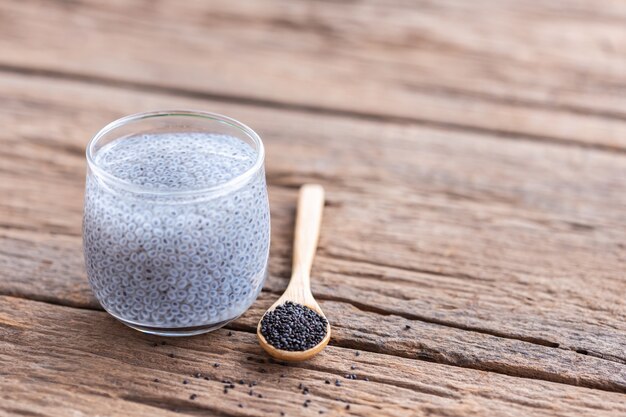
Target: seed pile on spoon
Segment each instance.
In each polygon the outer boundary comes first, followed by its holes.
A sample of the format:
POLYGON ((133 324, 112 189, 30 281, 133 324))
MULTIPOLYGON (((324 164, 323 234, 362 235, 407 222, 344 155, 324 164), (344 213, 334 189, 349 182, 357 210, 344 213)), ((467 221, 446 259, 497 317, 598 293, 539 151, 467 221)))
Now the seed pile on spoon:
POLYGON ((318 313, 309 308, 299 304, 288 301, 265 314, 261 322, 261 334, 264 336, 268 343, 278 349, 289 351, 303 351, 311 348, 319 344, 325 337, 327 330, 328 321, 318 313))

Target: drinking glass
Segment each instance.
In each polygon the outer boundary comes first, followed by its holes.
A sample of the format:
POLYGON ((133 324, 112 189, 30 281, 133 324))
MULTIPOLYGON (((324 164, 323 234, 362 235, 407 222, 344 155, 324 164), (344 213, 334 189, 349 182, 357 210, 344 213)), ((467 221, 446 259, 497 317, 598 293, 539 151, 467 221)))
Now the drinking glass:
POLYGON ((93 292, 105 310, 124 324, 147 333, 170 336, 195 335, 220 328, 246 311, 259 294, 267 275, 270 238, 270 217, 264 169, 264 149, 261 139, 252 129, 233 119, 213 113, 183 110, 149 112, 128 116, 112 122, 97 133, 86 147, 87 169, 83 224, 83 247, 87 274, 93 292))

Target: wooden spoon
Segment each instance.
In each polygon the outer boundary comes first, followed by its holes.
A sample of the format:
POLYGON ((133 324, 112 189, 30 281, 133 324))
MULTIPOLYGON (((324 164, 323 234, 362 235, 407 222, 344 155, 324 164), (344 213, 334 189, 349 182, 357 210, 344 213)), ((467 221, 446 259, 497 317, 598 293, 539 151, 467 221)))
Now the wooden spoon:
POLYGON ((331 331, 330 324, 327 324, 326 335, 320 343, 309 349, 302 351, 289 351, 278 349, 269 344, 261 332, 261 323, 265 314, 288 301, 306 306, 326 318, 322 310, 312 295, 310 288, 310 273, 318 241, 324 202, 324 191, 321 185, 313 184, 308 184, 301 187, 299 195, 294 242, 292 274, 289 285, 281 297, 267 310, 257 326, 257 336, 263 349, 273 357, 280 360, 289 361, 302 361, 312 357, 324 349, 330 339, 331 331))

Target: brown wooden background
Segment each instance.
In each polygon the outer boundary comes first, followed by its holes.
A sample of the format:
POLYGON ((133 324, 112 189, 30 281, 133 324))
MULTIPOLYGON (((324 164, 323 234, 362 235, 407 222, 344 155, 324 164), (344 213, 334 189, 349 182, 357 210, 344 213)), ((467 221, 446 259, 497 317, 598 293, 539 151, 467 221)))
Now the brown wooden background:
POLYGON ((619 0, 544 1, 274 0, 254 1, 2 0, 0 8, 0 414, 10 416, 172 415, 267 416, 352 415, 360 416, 567 415, 626 415, 626 3, 619 0), (165 341, 127 329, 104 313, 91 295, 83 269, 80 231, 86 142, 105 123, 126 114, 160 108, 192 108, 228 114, 257 129, 265 140, 273 226, 270 278, 257 303, 242 319, 211 335, 165 341), (310 362, 287 366, 267 362, 254 337, 254 327, 261 314, 287 285, 297 187, 306 181, 324 184, 328 199, 318 255, 313 270, 313 289, 335 330, 328 350, 310 362), (224 395, 222 379, 247 382, 224 395), (358 374, 358 380, 344 379, 346 373, 358 374), (258 381, 250 396, 249 381, 258 381))

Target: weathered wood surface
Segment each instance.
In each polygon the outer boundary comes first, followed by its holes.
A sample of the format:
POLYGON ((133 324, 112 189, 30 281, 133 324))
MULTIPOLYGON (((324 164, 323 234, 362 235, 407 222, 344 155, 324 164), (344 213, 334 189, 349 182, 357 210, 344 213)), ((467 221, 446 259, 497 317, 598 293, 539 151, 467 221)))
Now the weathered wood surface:
POLYGON ((270 2, 179 2, 174 10, 171 2, 97 2, 0 2, 0 296, 0 414, 87 415, 151 415, 198 414, 231 415, 327 414, 384 415, 579 415, 624 414, 626 384, 626 179, 624 81, 625 9, 621 2, 504 3, 482 2, 466 3, 270 2), (271 276, 258 302, 225 332, 167 343, 174 351, 148 345, 154 339, 124 328, 99 310, 84 275, 80 238, 85 142, 99 127, 119 116, 150 108, 199 108, 231 115, 258 129, 266 144, 272 218, 271 276), (293 222, 298 185, 311 180, 324 184, 328 199, 312 286, 334 329, 330 349, 314 361, 288 367, 266 363, 267 375, 245 357, 263 357, 253 338, 255 322, 286 285, 289 276, 293 222), (252 401, 236 389, 224 396, 219 382, 190 379, 194 371, 210 372, 212 378, 257 379, 265 398, 252 401), (303 408, 297 384, 313 385, 311 408, 303 408), (342 379, 352 363, 369 382, 342 379), (323 384, 325 378, 342 380, 342 390, 323 384), (280 372, 286 373, 284 386, 276 383, 280 372))
POLYGON ((363 352, 357 357, 353 350, 329 346, 324 354, 304 363, 285 365, 270 363, 252 333, 222 330, 207 336, 167 341, 165 346, 157 338, 139 334, 114 321, 103 312, 76 309, 9 297, 0 297, 0 358, 3 362, 0 386, 3 397, 0 410, 8 415, 67 415, 67 404, 74 404, 79 412, 92 416, 94 411, 124 415, 176 415, 180 414, 237 416, 266 414, 277 415, 282 411, 291 416, 316 415, 321 411, 329 415, 359 415, 402 416, 442 414, 447 416, 484 415, 597 415, 626 412, 623 395, 534 380, 526 380, 485 372, 452 367, 377 353, 363 352), (237 387, 223 394, 224 379, 233 381, 237 387), (359 380, 343 379, 344 373, 357 373, 359 380), (301 383, 310 389, 308 395, 302 395, 301 383), (312 400, 307 409, 302 406, 305 400, 312 400), (202 372, 202 378, 193 377, 196 372, 202 372), (340 388, 333 383, 338 379, 342 382, 340 388), (247 385, 253 381, 258 383, 252 388, 247 385))
POLYGON ((149 3, 139 0, 84 0, 60 1, 6 0, 0 3, 0 66, 82 76, 103 83, 127 82, 149 88, 181 90, 195 95, 204 93, 230 99, 240 99, 279 107, 294 106, 311 110, 367 116, 398 118, 457 129, 469 129, 537 139, 580 143, 622 150, 626 149, 626 59, 626 4, 620 0, 604 1, 599 8, 597 0, 571 1, 455 1, 371 0, 327 3, 302 0, 236 1, 168 0, 149 3))

